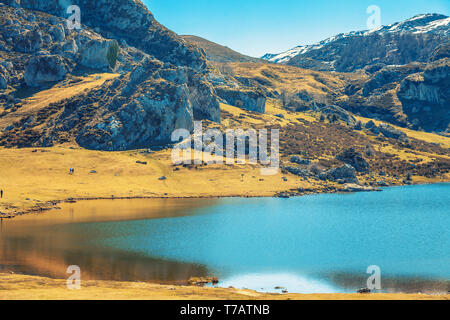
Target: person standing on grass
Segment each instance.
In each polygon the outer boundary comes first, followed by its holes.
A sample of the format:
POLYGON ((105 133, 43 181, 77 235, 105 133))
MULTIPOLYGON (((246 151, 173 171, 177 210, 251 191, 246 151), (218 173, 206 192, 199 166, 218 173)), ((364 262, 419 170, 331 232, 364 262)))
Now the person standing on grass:
POLYGON ((3 190, 0 190, 0 198, 3 198, 3 190))

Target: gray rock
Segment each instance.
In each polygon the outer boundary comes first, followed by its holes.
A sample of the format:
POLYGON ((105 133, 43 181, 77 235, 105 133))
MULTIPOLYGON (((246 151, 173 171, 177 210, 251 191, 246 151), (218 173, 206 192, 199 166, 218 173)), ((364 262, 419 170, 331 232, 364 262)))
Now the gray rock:
POLYGON ((64 28, 62 24, 61 24, 54 26, 50 27, 49 32, 54 42, 63 42, 65 39, 65 33, 64 28))
POLYGON ((334 115, 340 120, 345 122, 349 125, 354 127, 357 123, 357 122, 356 118, 349 112, 339 106, 331 105, 330 106, 320 107, 319 110, 322 114, 327 115, 334 115))
POLYGON ((15 49, 20 52, 28 53, 32 53, 37 51, 41 49, 43 44, 42 34, 40 31, 36 30, 31 30, 33 31, 26 31, 23 33, 19 34, 15 40, 15 49))
POLYGON ((62 57, 55 55, 43 55, 32 58, 25 67, 25 71, 24 78, 27 85, 35 87, 41 86, 49 83, 62 80, 69 71, 69 68, 62 57))
POLYGON ((1 74, 0 75, 0 89, 6 89, 7 87, 7 80, 5 75, 1 74))
POLYGON ((361 153, 357 152, 352 148, 349 148, 344 151, 337 156, 336 155, 336 159, 352 166, 359 172, 369 172, 369 166, 368 162, 364 159, 361 153))
POLYGON ((335 181, 342 180, 346 183, 352 183, 359 184, 358 180, 356 176, 356 172, 355 168, 348 164, 346 164, 343 166, 338 168, 334 168, 324 172, 320 173, 318 177, 322 180, 328 180, 335 181))
POLYGON ((233 88, 226 86, 218 86, 215 88, 218 96, 227 102, 227 104, 240 108, 247 110, 261 113, 265 113, 265 107, 267 98, 262 90, 258 88, 253 88, 241 87, 233 88))
POLYGON ((292 156, 290 160, 290 162, 295 163, 301 165, 307 165, 311 164, 311 161, 307 159, 304 159, 298 156, 292 156))
POLYGON ((305 178, 314 176, 314 174, 308 170, 297 167, 289 166, 283 167, 283 169, 284 169, 290 173, 296 175, 300 177, 304 177, 305 178))
POLYGON ((109 67, 114 68, 116 64, 119 49, 118 44, 116 40, 104 40, 100 39, 98 40, 92 40, 87 43, 83 49, 81 53, 81 60, 80 62, 83 66, 96 69, 103 69, 109 67))
POLYGON ((382 123, 382 124, 379 125, 378 128, 383 135, 389 138, 397 139, 405 141, 407 140, 407 135, 403 132, 397 129, 390 125, 382 123))
POLYGON ((450 129, 450 94, 449 90, 450 68, 450 59, 446 58, 436 62, 428 66, 423 73, 414 74, 409 76, 402 81, 398 96, 402 104, 403 110, 415 129, 423 129, 429 131, 440 131, 444 132, 450 129))

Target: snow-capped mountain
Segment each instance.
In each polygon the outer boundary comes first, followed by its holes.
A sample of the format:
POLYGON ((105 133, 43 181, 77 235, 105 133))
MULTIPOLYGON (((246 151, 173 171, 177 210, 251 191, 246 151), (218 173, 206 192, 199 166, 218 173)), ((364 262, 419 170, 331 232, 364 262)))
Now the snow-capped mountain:
POLYGON ((404 64, 413 61, 420 61, 424 62, 432 60, 437 49, 441 55, 443 50, 448 53, 448 49, 450 34, 450 18, 444 15, 436 14, 423 14, 404 21, 377 28, 372 30, 356 31, 337 35, 312 45, 299 46, 279 54, 266 54, 261 58, 272 62, 292 65, 319 70, 336 71, 352 71, 375 63, 390 64, 404 64))

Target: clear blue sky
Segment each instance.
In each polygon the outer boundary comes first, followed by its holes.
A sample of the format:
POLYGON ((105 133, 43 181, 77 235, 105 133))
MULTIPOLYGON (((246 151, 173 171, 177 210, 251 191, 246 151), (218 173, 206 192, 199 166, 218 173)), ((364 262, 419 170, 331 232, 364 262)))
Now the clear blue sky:
POLYGON ((193 34, 229 47, 241 53, 259 57, 266 53, 278 53, 294 47, 298 45, 311 44, 340 33, 356 30, 365 30, 368 17, 366 10, 369 5, 377 5, 381 10, 381 23, 384 25, 404 20, 421 13, 439 13, 449 15, 450 0, 346 0, 336 1, 314 0, 221 0, 143 0, 159 22, 179 34, 193 34))

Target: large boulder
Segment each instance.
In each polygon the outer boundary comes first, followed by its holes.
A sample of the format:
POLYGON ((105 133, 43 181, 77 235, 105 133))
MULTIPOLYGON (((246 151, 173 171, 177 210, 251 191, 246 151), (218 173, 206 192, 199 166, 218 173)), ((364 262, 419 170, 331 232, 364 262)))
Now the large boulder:
POLYGON ((329 116, 336 116, 337 119, 347 123, 348 125, 352 126, 356 125, 357 121, 356 119, 351 113, 340 107, 335 105, 331 105, 327 106, 319 107, 319 111, 323 114, 329 116))
POLYGON ((41 49, 43 44, 43 42, 42 33, 38 30, 33 30, 29 31, 26 31, 18 35, 15 40, 15 49, 20 52, 27 53, 32 53, 37 51, 41 49))
POLYGON ((114 69, 116 64, 117 59, 119 50, 118 44, 116 40, 106 40, 100 39, 98 40, 93 40, 89 41, 83 49, 81 53, 81 60, 80 62, 83 66, 96 69, 102 69, 110 67, 110 68, 114 69))
POLYGON ((61 24, 54 26, 50 27, 49 32, 54 42, 61 42, 65 40, 65 33, 64 28, 62 24, 61 24))
POLYGON ((361 153, 357 152, 352 148, 350 148, 345 150, 337 156, 336 155, 336 159, 350 165, 355 168, 358 172, 368 172, 369 170, 369 166, 368 162, 364 159, 361 153))
POLYGON ((390 125, 382 123, 378 127, 379 131, 386 137, 400 140, 405 141, 407 140, 407 135, 403 132, 397 129, 390 125))
POLYGON ((25 81, 28 86, 37 87, 53 82, 62 80, 69 71, 69 67, 62 57, 55 55, 43 55, 34 57, 29 61, 25 67, 25 72, 24 77, 25 81))
POLYGON ((327 171, 323 172, 319 174, 319 178, 323 180, 337 181, 341 181, 345 183, 352 183, 359 184, 358 180, 356 176, 356 169, 350 165, 349 164, 345 164, 344 166, 336 168, 331 169, 327 171))

